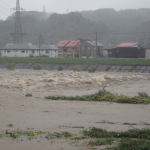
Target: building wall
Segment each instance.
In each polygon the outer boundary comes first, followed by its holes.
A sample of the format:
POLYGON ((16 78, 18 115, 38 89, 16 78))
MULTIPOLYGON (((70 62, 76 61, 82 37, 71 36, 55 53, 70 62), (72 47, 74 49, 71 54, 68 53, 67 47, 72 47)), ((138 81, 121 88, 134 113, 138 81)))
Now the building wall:
POLYGON ((32 56, 35 57, 39 56, 39 54, 41 55, 40 56, 44 55, 48 57, 54 57, 52 58, 58 57, 58 50, 40 50, 40 53, 39 52, 39 50, 1 50, 1 57, 28 57, 32 56))
POLYGON ((150 49, 146 49, 146 54, 145 54, 147 59, 150 59, 150 49))
POLYGON ((80 42, 74 47, 64 47, 66 48, 61 47, 57 48, 59 49, 58 52, 58 57, 73 57, 71 58, 79 57, 80 51, 80 47, 81 43, 80 42))
POLYGON ((87 42, 85 42, 81 44, 80 47, 80 57, 83 58, 88 58, 86 57, 95 58, 96 56, 96 52, 93 46, 87 42))

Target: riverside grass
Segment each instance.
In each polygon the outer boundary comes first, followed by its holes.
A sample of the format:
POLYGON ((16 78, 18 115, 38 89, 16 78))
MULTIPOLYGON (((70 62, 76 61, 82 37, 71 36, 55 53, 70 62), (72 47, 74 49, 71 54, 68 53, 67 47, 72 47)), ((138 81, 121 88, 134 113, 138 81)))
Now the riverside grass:
POLYGON ((149 150, 150 146, 150 130, 149 128, 141 129, 131 129, 127 131, 123 132, 115 132, 104 130, 100 128, 95 128, 95 127, 88 130, 84 130, 79 133, 79 135, 77 134, 73 134, 69 132, 55 133, 57 132, 52 133, 39 131, 16 131, 10 132, 6 130, 6 132, 2 135, 1 133, 1 138, 9 137, 15 139, 23 138, 23 136, 27 136, 29 140, 36 139, 37 136, 42 136, 48 140, 63 139, 79 141, 80 140, 86 139, 87 142, 83 145, 92 147, 93 146, 110 145, 113 147, 111 148, 107 148, 104 150, 149 150))
POLYGON ((60 64, 90 64, 97 65, 95 64, 110 65, 148 65, 146 66, 150 65, 150 59, 145 59, 123 58, 85 58, 87 59, 81 58, 55 58, 39 57, 33 57, 25 58, 15 57, 11 58, 5 57, 0 57, 0 63, 43 63, 60 64))
POLYGON ((138 96, 133 97, 129 97, 129 96, 113 94, 109 92, 107 92, 104 90, 102 90, 97 93, 89 95, 79 96, 72 97, 60 96, 51 96, 45 97, 45 99, 56 100, 70 100, 87 101, 105 101, 118 103, 122 103, 139 104, 149 104, 150 102, 150 96, 149 96, 145 93, 138 93, 138 96))

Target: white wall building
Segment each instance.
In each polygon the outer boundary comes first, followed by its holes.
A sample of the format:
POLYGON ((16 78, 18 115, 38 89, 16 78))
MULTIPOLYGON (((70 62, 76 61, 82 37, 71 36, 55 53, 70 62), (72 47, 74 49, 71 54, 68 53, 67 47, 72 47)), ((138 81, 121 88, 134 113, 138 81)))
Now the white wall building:
POLYGON ((3 57, 33 57, 44 56, 54 58, 58 57, 58 48, 54 45, 41 45, 41 46, 40 50, 38 45, 33 45, 29 43, 27 44, 6 44, 6 48, 5 46, 4 48, 0 50, 0 56, 3 57))

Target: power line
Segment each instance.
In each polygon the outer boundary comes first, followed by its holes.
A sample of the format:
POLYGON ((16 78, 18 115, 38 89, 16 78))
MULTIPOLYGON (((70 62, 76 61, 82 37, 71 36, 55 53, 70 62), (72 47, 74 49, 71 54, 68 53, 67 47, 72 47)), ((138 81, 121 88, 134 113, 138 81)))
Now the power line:
POLYGON ((9 12, 10 12, 8 9, 1 5, 0 4, 1 7, 9 12))
POLYGON ((6 2, 2 0, 7 6, 11 8, 11 6, 6 3, 6 2))

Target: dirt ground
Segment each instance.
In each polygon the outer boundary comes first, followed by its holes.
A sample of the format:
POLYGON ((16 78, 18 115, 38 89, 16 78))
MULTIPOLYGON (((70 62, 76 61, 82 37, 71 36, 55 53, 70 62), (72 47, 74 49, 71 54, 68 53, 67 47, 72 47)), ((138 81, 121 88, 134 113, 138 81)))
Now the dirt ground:
MULTIPOLYGON (((96 127, 108 130, 109 131, 126 131, 131 128, 140 128, 138 129, 149 127, 142 122, 150 123, 150 105, 144 105, 122 104, 106 102, 93 102, 71 101, 63 101, 59 100, 55 101, 43 99, 45 96, 56 95, 64 95, 69 96, 82 95, 94 93, 103 88, 113 93, 123 94, 131 96, 135 96, 140 92, 144 92, 150 95, 150 74, 124 73, 105 73, 69 72, 45 72, 41 71, 19 70, 12 71, 4 70, 0 70, 0 133, 7 131, 14 131, 19 130, 24 131, 31 129, 39 131, 58 132, 67 131, 73 133, 79 134, 79 132, 86 129, 88 130, 92 127, 96 127), (139 125, 124 125, 125 122, 132 123, 136 123, 139 125), (32 93, 33 97, 26 97, 26 93, 32 93), (9 123, 13 125, 13 127, 8 127, 9 123), (110 121, 116 124, 109 124, 110 121), (97 123, 102 121, 105 123, 97 123)), ((84 143, 90 140, 79 141, 78 145, 69 140, 63 139, 54 141, 45 139, 44 137, 37 137, 37 139, 29 140, 25 138, 22 140, 13 140, 9 138, 0 138, 0 150, 25 150, 29 149, 36 150, 83 150, 90 150, 92 147, 85 147, 84 143)), ((102 146, 95 148, 99 149, 106 148, 106 146, 102 146)))

